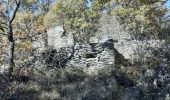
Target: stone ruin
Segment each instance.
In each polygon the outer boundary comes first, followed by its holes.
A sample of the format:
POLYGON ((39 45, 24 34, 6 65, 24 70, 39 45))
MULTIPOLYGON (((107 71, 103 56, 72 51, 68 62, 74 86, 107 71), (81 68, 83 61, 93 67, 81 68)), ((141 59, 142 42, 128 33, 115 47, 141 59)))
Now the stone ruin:
POLYGON ((87 72, 89 74, 97 74, 98 70, 105 70, 109 68, 114 68, 115 64, 115 60, 114 47, 113 43, 116 42, 112 39, 109 39, 105 41, 100 43, 96 43, 82 44, 78 44, 75 46, 75 50, 74 55, 72 59, 69 63, 69 66, 78 67, 83 68, 85 72, 87 72))
MULTIPOLYGON (((103 34, 108 32, 104 31, 105 27, 102 28, 103 32, 101 30, 101 34, 97 35, 96 36, 91 38, 89 43, 87 44, 75 44, 74 38, 72 34, 71 33, 67 33, 63 36, 64 31, 63 27, 59 26, 57 26, 47 31, 47 43, 45 43, 41 35, 39 37, 33 44, 35 48, 39 48, 39 51, 44 52, 44 50, 49 50, 45 48, 52 48, 56 50, 56 52, 63 51, 64 51, 64 55, 63 53, 56 57, 56 59, 53 59, 53 62, 59 61, 61 60, 57 58, 62 58, 63 64, 65 65, 66 61, 68 66, 78 66, 83 68, 94 70, 99 69, 101 65, 102 66, 108 66, 108 64, 113 63, 114 66, 115 64, 115 53, 120 53, 119 58, 121 54, 121 56, 128 61, 126 65, 129 65, 129 62, 133 64, 134 63, 139 60, 145 61, 145 58, 150 57, 152 54, 152 50, 150 53, 150 49, 148 50, 146 49, 151 48, 156 48, 163 47, 160 45, 164 44, 163 42, 154 40, 141 41, 135 40, 131 40, 129 34, 125 34, 125 32, 119 33, 121 34, 117 34, 116 35, 116 31, 110 30, 111 32, 115 32, 115 33, 105 34, 103 34), (118 42, 114 44, 115 41, 112 39, 114 39, 118 40, 118 42), (106 42, 111 41, 114 43, 109 44, 106 42), (113 48, 108 49, 108 47, 112 47, 113 48), (107 46, 102 46, 104 44, 107 46), (144 57, 139 57, 142 55, 144 57), (117 52, 113 51, 116 50, 117 52), (47 44, 47 46, 44 45, 47 44), (147 55, 145 54, 148 53, 147 55)), ((118 29, 114 29, 120 32, 118 27, 118 29)), ((122 61, 122 58, 119 60, 122 61)), ((50 54, 53 55, 55 54, 50 54)))
MULTIPOLYGON (((112 39, 103 39, 103 41, 102 41, 97 38, 96 37, 91 39, 90 43, 86 44, 76 43, 76 45, 72 34, 66 34, 66 36, 62 36, 64 31, 63 27, 57 26, 59 27, 56 27, 47 31, 47 39, 48 43, 44 43, 43 39, 36 39, 39 41, 35 41, 33 45, 34 48, 38 47, 41 54, 42 52, 43 54, 44 50, 49 50, 47 49, 43 49, 46 48, 44 44, 48 44, 47 48, 51 48, 55 49, 52 51, 56 50, 55 52, 61 51, 66 53, 62 56, 62 54, 59 58, 63 57, 64 59, 62 63, 68 63, 65 65, 72 67, 70 66, 74 67, 83 68, 84 70, 85 71, 90 74, 93 73, 97 73, 97 70, 100 69, 114 68, 115 64, 114 44, 115 41, 112 39), (67 58, 69 60, 66 62, 67 58), (68 50, 66 51, 63 50, 68 50)), ((49 51, 47 53, 45 58, 51 57, 49 56, 47 56, 48 54, 53 56, 54 57, 57 59, 53 58, 53 62, 57 61, 58 64, 58 57, 53 53, 52 55, 49 51)), ((49 62, 49 60, 46 61, 49 62)))
POLYGON ((64 31, 63 27, 59 26, 57 26, 51 29, 47 30, 47 33, 39 34, 40 35, 36 36, 36 39, 33 39, 36 41, 33 41, 32 47, 37 49, 40 53, 43 52, 45 51, 43 50, 45 50, 50 47, 50 48, 59 49, 65 47, 72 47, 74 44, 74 40, 73 35, 69 33, 70 34, 65 34, 65 36, 63 36, 64 31))

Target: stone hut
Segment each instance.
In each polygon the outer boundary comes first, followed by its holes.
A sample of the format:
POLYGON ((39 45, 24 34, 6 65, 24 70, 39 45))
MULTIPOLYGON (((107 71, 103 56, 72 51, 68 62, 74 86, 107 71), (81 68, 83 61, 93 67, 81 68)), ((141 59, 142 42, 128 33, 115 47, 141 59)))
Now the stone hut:
POLYGON ((74 56, 69 65, 71 65, 75 67, 80 67, 84 69, 84 71, 88 73, 89 74, 97 74, 99 70, 105 70, 109 68, 114 68, 115 64, 115 60, 114 47, 114 42, 116 42, 112 39, 109 39, 105 41, 100 43, 99 42, 97 43, 81 44, 82 45, 78 44, 75 47, 75 51, 74 56))
POLYGON ((40 34, 37 36, 36 37, 35 41, 34 41, 32 46, 39 51, 39 53, 43 52, 43 51, 47 49, 45 48, 51 47, 55 49, 59 49, 63 47, 72 47, 74 44, 74 40, 73 35, 68 33, 64 36, 63 35, 64 31, 63 27, 59 26, 57 26, 55 27, 48 30, 47 29, 47 33, 40 34))
POLYGON ((74 39, 72 34, 70 33, 65 33, 65 35, 63 35, 64 31, 64 28, 60 26, 56 26, 58 27, 55 27, 51 29, 47 32, 48 38, 48 46, 51 47, 55 47, 53 48, 58 49, 64 47, 72 47, 74 44, 74 39))
MULTIPOLYGON (((90 74, 92 73, 96 73, 101 69, 114 68, 115 64, 114 44, 115 41, 113 39, 109 38, 107 38, 101 39, 97 37, 94 37, 90 39, 90 43, 83 44, 77 43, 78 44, 73 43, 75 42, 72 34, 68 33, 64 36, 63 35, 64 30, 63 27, 59 26, 55 27, 54 28, 47 31, 47 35, 48 47, 52 47, 54 49, 59 50, 62 48, 72 48, 75 50, 70 50, 66 52, 71 52, 67 54, 69 54, 73 53, 73 54, 67 65, 70 66, 82 68, 88 73, 90 74)), ((45 48, 43 39, 37 39, 38 41, 35 46, 37 46, 41 49, 45 48)), ((69 58, 71 57, 67 57, 65 58, 69 58)))

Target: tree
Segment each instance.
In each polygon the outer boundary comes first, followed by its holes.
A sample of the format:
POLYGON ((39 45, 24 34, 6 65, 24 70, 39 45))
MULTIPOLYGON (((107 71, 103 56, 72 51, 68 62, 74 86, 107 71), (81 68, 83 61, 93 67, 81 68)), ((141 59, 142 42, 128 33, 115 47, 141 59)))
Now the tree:
POLYGON ((93 35, 97 32, 97 24, 99 20, 101 12, 96 9, 94 11, 94 7, 88 7, 87 5, 88 1, 86 0, 68 0, 64 1, 62 0, 58 0, 58 1, 55 6, 51 9, 45 18, 45 22, 53 22, 50 24, 54 23, 56 25, 55 23, 59 23, 58 24, 63 26, 66 31, 72 31, 74 36, 76 37, 79 42, 88 42, 89 37, 93 35), (48 17, 52 15, 52 19, 51 17, 48 17))
MULTIPOLYGON (((8 69, 7 73, 9 77, 10 80, 12 80, 12 77, 13 69, 15 65, 14 60, 14 56, 15 44, 13 30, 13 25, 12 25, 17 13, 20 6, 20 0, 16 0, 12 1, 10 0, 6 0, 5 2, 5 0, 1 2, 1 8, 3 5, 3 10, 1 12, 1 18, 4 19, 5 22, 3 27, 1 27, 1 29, 4 33, 3 34, 7 36, 9 44, 7 45, 9 46, 8 49, 9 49, 8 54, 8 69)), ((1 26, 3 25, 1 22, 1 26)))
POLYGON ((0 31, 1 35, 6 36, 8 41, 8 50, 9 48, 8 57, 8 68, 7 73, 9 77, 10 80, 12 80, 12 75, 14 68, 15 65, 14 60, 14 53, 15 49, 22 49, 26 50, 26 48, 28 49, 32 49, 28 46, 23 46, 26 45, 22 43, 28 43, 28 44, 32 43, 32 38, 33 36, 39 34, 42 30, 46 29, 42 26, 43 24, 43 18, 46 13, 47 13, 51 3, 50 0, 43 0, 39 1, 35 0, 2 0, 0 3, 0 31), (36 9, 41 6, 44 6, 39 9, 36 9), (22 40, 22 42, 18 42, 18 40, 22 40), (19 45, 21 46, 16 48, 15 47, 19 45), (44 1, 42 4, 41 1, 44 1), (39 12, 37 15, 37 11, 39 12), (23 44, 22 46, 20 45, 23 44), (16 42, 18 43, 15 43, 16 42))
MULTIPOLYGON (((15 52, 16 52, 15 59, 18 61, 24 62, 28 61, 28 60, 30 56, 34 56, 35 52, 37 49, 38 48, 34 48, 33 45, 34 41, 37 41, 37 37, 40 35, 43 35, 44 39, 46 39, 46 27, 44 27, 44 15, 47 13, 43 10, 45 9, 38 8, 41 3, 40 1, 34 0, 27 0, 30 2, 24 1, 26 2, 22 1, 21 4, 20 8, 13 23, 14 31, 15 35, 14 33, 16 43, 16 47, 15 52), (20 55, 17 54, 20 53, 20 55)), ((20 63, 15 63, 18 64, 20 63)))
POLYGON ((167 10, 166 9, 163 5, 166 1, 167 0, 154 0, 156 1, 150 0, 117 0, 113 3, 116 5, 112 11, 112 14, 118 16, 120 20, 119 20, 121 24, 122 24, 125 26, 125 30, 126 29, 134 35, 138 36, 141 34, 149 35, 155 37, 157 37, 160 32, 162 23, 162 20, 165 15, 167 10))

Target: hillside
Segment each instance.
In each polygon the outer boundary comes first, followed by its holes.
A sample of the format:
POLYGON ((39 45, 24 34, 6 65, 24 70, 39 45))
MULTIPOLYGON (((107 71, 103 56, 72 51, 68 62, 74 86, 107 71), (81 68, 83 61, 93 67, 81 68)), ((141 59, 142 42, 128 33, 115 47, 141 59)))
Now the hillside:
POLYGON ((0 100, 170 100, 170 25, 169 10, 165 4, 170 1, 164 0, 96 0, 1 0, 0 3, 0 100))

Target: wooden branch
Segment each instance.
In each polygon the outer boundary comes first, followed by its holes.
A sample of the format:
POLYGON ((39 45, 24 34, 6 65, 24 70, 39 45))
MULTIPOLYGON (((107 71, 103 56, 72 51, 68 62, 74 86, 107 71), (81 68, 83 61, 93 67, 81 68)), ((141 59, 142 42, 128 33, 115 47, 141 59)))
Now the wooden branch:
POLYGON ((164 0, 166 1, 162 1, 161 3, 163 6, 166 2, 167 3, 168 0, 164 0))
POLYGON ((3 27, 6 28, 5 26, 7 26, 7 23, 0 21, 0 25, 1 23, 0 27, 1 26, 6 25, 3 27))
POLYGON ((8 36, 8 34, 2 33, 0 33, 0 35, 3 35, 8 36))
POLYGON ((39 33, 38 31, 38 33, 30 35, 31 34, 27 34, 27 36, 25 37, 19 37, 14 40, 14 41, 21 40, 29 39, 30 37, 30 39, 38 35, 40 35, 44 33, 39 33))
POLYGON ((169 15, 165 17, 164 18, 164 19, 169 18, 170 18, 170 15, 169 15))
POLYGON ((0 16, 4 18, 4 19, 7 18, 5 14, 4 13, 0 11, 0 16))
POLYGON ((10 25, 13 21, 19 8, 20 6, 20 0, 18 2, 15 0, 16 6, 16 7, 12 16, 10 20, 10 24, 9 22, 10 25))

